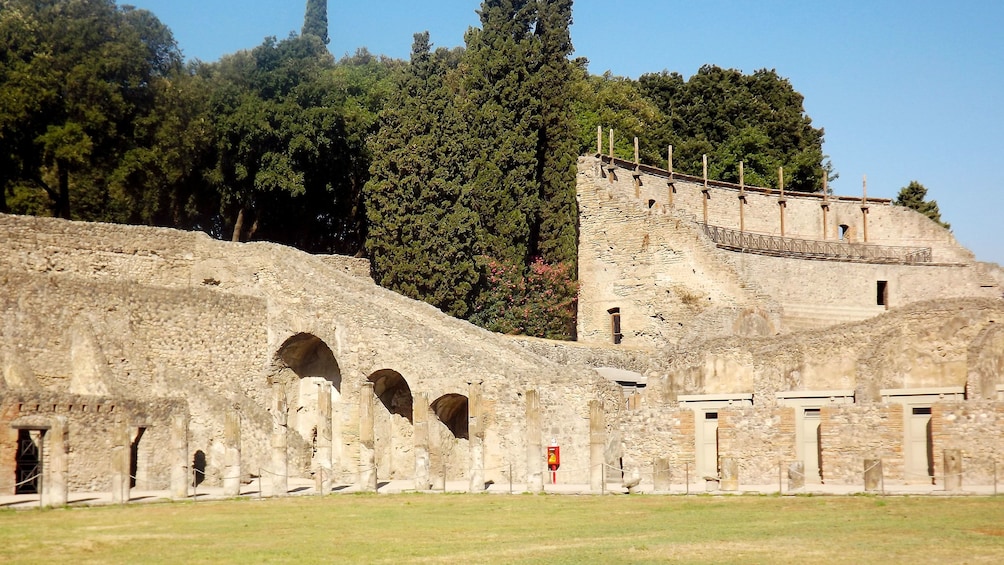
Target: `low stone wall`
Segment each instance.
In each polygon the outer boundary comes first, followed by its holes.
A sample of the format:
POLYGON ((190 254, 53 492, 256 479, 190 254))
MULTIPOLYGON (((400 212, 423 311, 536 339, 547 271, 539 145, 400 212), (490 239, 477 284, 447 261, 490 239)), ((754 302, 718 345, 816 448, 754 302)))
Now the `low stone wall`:
MULTIPOLYGON (((21 393, 6 391, 0 401, 0 475, 5 479, 0 484, 3 494, 14 494, 14 486, 6 480, 15 476, 15 453, 19 431, 14 426, 42 428, 50 426, 55 416, 62 416, 68 420, 69 468, 68 482, 70 490, 80 492, 110 491, 112 478, 111 456, 120 426, 130 426, 135 447, 136 488, 142 490, 169 489, 171 460, 169 423, 174 415, 188 413, 188 406, 184 400, 162 399, 155 402, 146 402, 123 398, 70 395, 45 392, 21 393), (136 440, 139 428, 145 430, 136 440)), ((48 462, 49 453, 43 450, 43 466, 48 462)))

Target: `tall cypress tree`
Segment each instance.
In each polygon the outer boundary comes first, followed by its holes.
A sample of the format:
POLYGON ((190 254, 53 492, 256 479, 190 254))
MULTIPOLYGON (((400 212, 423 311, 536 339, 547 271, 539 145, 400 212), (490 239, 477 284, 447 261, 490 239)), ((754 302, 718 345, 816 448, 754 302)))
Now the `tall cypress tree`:
POLYGON ((313 35, 320 38, 325 45, 329 44, 327 9, 327 0, 308 0, 307 2, 304 23, 301 34, 304 35, 313 35))
POLYGON ((538 186, 540 206, 535 226, 534 253, 550 264, 565 264, 575 273, 577 249, 576 163, 578 154, 577 123, 573 108, 571 84, 574 80, 574 65, 568 58, 573 50, 569 29, 572 18, 572 0, 539 0, 538 16, 535 31, 539 52, 539 69, 533 82, 541 103, 537 127, 535 180, 538 186))
POLYGON ((537 59, 532 31, 537 4, 530 0, 485 0, 480 11, 482 29, 473 29, 468 33, 465 61, 465 96, 463 112, 470 129, 470 159, 472 204, 479 218, 479 252, 503 263, 522 267, 528 264, 532 252, 531 231, 538 206, 538 186, 536 178, 537 130, 540 102, 533 90, 531 80, 535 76, 537 59))
POLYGON ((367 246, 375 278, 381 285, 413 298, 424 300, 455 316, 468 316, 479 276, 475 262, 475 236, 477 223, 466 186, 464 129, 454 104, 456 88, 451 80, 452 53, 443 49, 431 53, 428 33, 415 35, 410 65, 399 78, 396 93, 381 113, 379 133, 369 141, 373 156, 370 179, 364 190, 366 212, 369 223, 367 246))

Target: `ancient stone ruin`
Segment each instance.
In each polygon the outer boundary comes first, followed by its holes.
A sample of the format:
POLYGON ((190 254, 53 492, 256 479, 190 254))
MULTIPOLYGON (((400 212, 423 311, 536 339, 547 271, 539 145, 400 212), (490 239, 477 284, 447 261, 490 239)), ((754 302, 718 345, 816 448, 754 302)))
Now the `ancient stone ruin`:
POLYGON ((373 491, 385 480, 412 480, 416 490, 433 490, 463 479, 473 492, 512 481, 520 491, 540 492, 551 477, 544 457, 550 444, 560 445, 560 480, 603 492, 613 477, 634 489, 664 491, 683 480, 735 491, 745 484, 776 484, 783 468, 793 489, 815 484, 859 484, 878 467, 884 480, 962 487, 965 482, 990 481, 1004 440, 1004 306, 1001 269, 977 261, 944 230, 920 215, 877 199, 800 194, 713 182, 597 155, 579 159, 580 290, 578 342, 557 342, 492 334, 373 284, 366 260, 308 254, 274 244, 217 242, 204 234, 145 227, 85 223, 0 215, 0 488, 6 494, 39 492, 45 504, 65 505, 68 492, 111 492, 114 500, 128 501, 130 489, 169 490, 176 498, 188 497, 196 484, 219 486, 232 497, 254 477, 269 496, 287 493, 290 478, 312 478, 322 493, 339 484, 373 491))

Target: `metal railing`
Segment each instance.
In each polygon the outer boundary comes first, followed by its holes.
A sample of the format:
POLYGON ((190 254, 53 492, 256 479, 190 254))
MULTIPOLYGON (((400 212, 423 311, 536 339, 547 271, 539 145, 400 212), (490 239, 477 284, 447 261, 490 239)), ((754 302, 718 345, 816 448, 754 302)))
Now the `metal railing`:
POLYGON ((889 246, 799 239, 747 232, 699 223, 704 232, 718 247, 731 250, 776 256, 812 259, 857 262, 914 264, 932 262, 932 251, 930 247, 889 246))

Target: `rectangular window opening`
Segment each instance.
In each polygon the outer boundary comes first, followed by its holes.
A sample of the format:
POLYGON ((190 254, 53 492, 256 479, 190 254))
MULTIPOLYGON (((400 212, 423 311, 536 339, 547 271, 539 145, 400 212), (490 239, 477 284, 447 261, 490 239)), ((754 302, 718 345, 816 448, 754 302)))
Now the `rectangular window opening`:
POLYGON ((621 316, 619 307, 608 310, 610 317, 612 337, 614 344, 619 344, 622 342, 623 336, 621 329, 621 316))
POLYGON ((718 418, 718 413, 716 412, 709 412, 705 413, 705 419, 708 420, 717 420, 718 418))
POLYGON ((931 415, 931 407, 914 407, 912 410, 913 415, 931 415))
POLYGON ((878 306, 888 306, 888 286, 887 281, 879 280, 877 283, 877 287, 876 302, 878 306))

